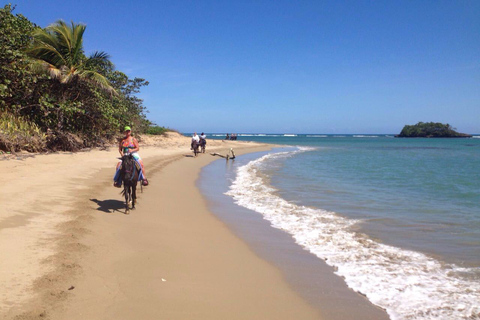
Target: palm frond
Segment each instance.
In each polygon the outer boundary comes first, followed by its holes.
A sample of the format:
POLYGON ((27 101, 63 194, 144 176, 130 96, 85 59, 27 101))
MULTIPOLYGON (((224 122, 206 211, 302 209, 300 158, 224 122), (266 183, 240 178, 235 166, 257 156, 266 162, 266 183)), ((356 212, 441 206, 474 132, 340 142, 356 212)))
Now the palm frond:
POLYGON ((63 74, 61 69, 59 69, 53 65, 49 64, 45 64, 45 67, 47 71, 51 78, 56 79, 60 79, 60 81, 63 77, 63 74))
POLYGON ((96 51, 91 55, 90 55, 89 59, 102 60, 102 61, 107 60, 108 60, 112 57, 109 54, 103 51, 96 51))
POLYGON ((89 70, 85 70, 81 72, 81 76, 88 81, 98 86, 103 90, 109 93, 114 95, 118 95, 117 91, 111 86, 111 84, 106 77, 95 71, 89 70))
POLYGON ((88 58, 85 62, 85 68, 90 70, 94 70, 101 71, 110 70, 114 68, 114 64, 110 61, 110 55, 102 51, 97 51, 88 57, 88 58))
POLYGON ((42 60, 34 59, 30 61, 29 65, 29 69, 35 73, 40 74, 46 73, 53 79, 61 79, 62 77, 62 73, 61 69, 57 68, 57 67, 42 60))
POLYGON ((71 26, 67 25, 63 20, 58 20, 56 23, 51 25, 46 28, 46 32, 50 34, 51 37, 55 38, 59 50, 65 58, 65 63, 69 66, 74 65, 80 63, 84 56, 83 51, 83 34, 87 26, 80 24, 76 24, 73 22, 71 22, 71 26))
POLYGON ((109 55, 104 52, 96 52, 88 58, 84 56, 83 45, 83 35, 87 27, 82 24, 76 24, 73 22, 69 25, 62 20, 58 21, 44 29, 38 29, 33 34, 33 42, 31 47, 27 51, 29 56, 37 61, 31 66, 37 70, 42 68, 53 78, 58 80, 62 83, 68 83, 77 78, 83 80, 93 83, 104 90, 112 94, 118 94, 104 75, 98 72, 107 70, 114 67, 109 59, 109 55))
POLYGON ((59 49, 58 44, 55 39, 50 36, 45 30, 39 29, 33 33, 33 45, 27 50, 27 54, 32 58, 45 61, 49 63, 58 67, 67 63, 62 53, 59 49))

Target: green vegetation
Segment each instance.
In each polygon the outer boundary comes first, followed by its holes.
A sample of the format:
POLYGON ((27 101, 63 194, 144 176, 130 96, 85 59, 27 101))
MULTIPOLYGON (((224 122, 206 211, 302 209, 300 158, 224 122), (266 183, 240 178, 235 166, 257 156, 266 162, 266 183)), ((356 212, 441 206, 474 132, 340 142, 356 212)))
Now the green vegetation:
POLYGON ((83 35, 87 26, 73 23, 69 26, 63 21, 60 20, 44 29, 35 29, 32 34, 33 42, 27 49, 27 53, 33 60, 31 65, 33 69, 46 72, 52 79, 56 79, 63 84, 73 83, 77 81, 89 81, 95 86, 102 88, 109 92, 115 92, 106 77, 95 69, 96 66, 110 65, 108 53, 100 52, 96 52, 91 56, 87 58, 84 54, 83 49, 83 35))
POLYGON ((46 135, 33 123, 8 113, 0 113, 0 150, 6 150, 4 151, 14 152, 22 150, 33 152, 38 152, 46 150, 46 135))
POLYGON ((136 96, 141 88, 148 85, 148 81, 140 78, 131 79, 124 73, 116 69, 105 52, 96 52, 88 58, 84 53, 83 42, 86 26, 79 24, 58 21, 44 29, 40 28, 20 14, 14 15, 12 5, 7 5, 0 9, 0 149, 14 152, 19 150, 38 151, 47 150, 76 150, 80 148, 100 145, 113 140, 125 125, 132 126, 137 134, 146 133, 153 124, 145 116, 146 109, 141 99, 136 96))
POLYGON ((154 135, 162 135, 171 130, 168 129, 164 127, 158 126, 150 126, 146 131, 147 134, 154 135))
POLYGON ((448 124, 437 123, 431 122, 426 123, 420 122, 415 125, 405 125, 401 132, 397 137, 439 137, 443 138, 452 137, 471 137, 471 135, 456 132, 454 128, 453 128, 448 124))

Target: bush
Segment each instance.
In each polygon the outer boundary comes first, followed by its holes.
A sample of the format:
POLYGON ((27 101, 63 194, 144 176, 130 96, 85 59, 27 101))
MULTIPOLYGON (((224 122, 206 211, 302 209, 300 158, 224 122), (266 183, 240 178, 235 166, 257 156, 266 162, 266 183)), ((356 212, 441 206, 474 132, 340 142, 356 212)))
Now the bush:
POLYGON ((18 117, 6 112, 0 113, 0 150, 11 152, 16 152, 21 150, 25 150, 31 152, 38 152, 46 150, 46 135, 41 131, 37 125, 22 118, 18 117))
POLYGON ((166 133, 167 131, 171 131, 170 130, 164 127, 156 126, 151 126, 147 128, 146 133, 152 135, 162 135, 166 133))

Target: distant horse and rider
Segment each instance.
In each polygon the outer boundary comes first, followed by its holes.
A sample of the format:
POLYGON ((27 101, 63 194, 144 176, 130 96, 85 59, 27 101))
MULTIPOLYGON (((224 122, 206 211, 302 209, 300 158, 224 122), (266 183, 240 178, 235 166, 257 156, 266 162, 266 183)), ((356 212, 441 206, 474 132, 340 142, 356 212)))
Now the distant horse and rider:
POLYGON ((206 139, 206 135, 202 132, 200 136, 198 136, 196 132, 192 135, 191 148, 191 150, 193 150, 195 157, 196 157, 198 153, 203 152, 201 153, 205 153, 206 145, 207 144, 206 139))

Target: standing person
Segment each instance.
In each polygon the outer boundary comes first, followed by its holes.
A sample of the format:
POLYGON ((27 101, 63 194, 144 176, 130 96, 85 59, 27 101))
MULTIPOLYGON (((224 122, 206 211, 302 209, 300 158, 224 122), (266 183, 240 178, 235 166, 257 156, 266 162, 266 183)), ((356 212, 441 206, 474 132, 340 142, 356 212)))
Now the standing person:
POLYGON ((225 139, 225 140, 229 140, 230 138, 229 134, 227 132, 225 139))
MULTIPOLYGON (((125 126, 124 131, 125 137, 120 141, 119 146, 119 151, 121 158, 126 154, 131 154, 136 162, 140 164, 141 170, 139 177, 139 180, 143 180, 142 181, 143 186, 147 186, 148 182, 145 171, 144 165, 142 160, 137 152, 140 150, 139 145, 137 139, 131 135, 131 129, 129 126, 125 126)), ((120 169, 121 161, 117 164, 116 173, 114 179, 114 187, 121 187, 122 183, 120 179, 120 169)))

